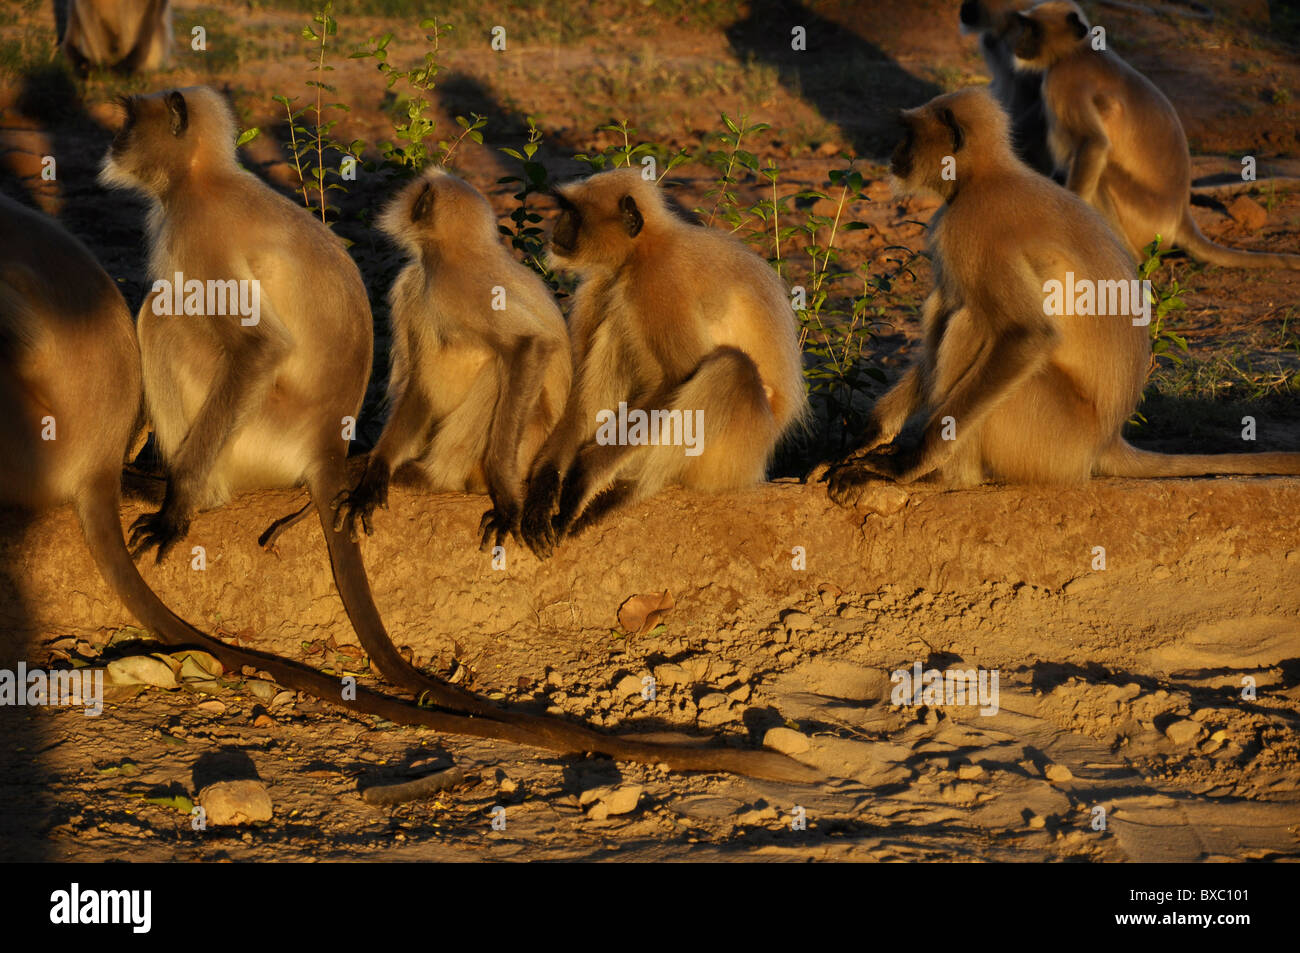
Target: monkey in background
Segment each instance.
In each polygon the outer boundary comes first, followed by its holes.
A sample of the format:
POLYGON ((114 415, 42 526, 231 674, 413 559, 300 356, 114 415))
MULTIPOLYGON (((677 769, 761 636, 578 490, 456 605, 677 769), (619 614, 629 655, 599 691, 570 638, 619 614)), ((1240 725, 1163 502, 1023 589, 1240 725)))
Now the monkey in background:
POLYGON ((980 49, 991 77, 990 91, 1007 111, 1011 122, 1013 145, 1018 156, 1038 172, 1051 177, 1055 171, 1055 163, 1048 145, 1047 117, 1043 102, 1041 76, 1016 70, 1012 47, 1016 23, 1015 14, 1032 6, 1037 0, 964 0, 959 13, 962 33, 978 35, 980 49))
POLYGON ((389 205, 379 220, 380 226, 411 258, 390 291, 393 334, 392 365, 388 394, 392 410, 357 487, 339 497, 335 528, 356 536, 358 521, 368 534, 373 507, 386 504, 390 476, 405 462, 414 461, 432 489, 490 494, 492 503, 479 528, 482 546, 500 545, 508 533, 518 539, 524 480, 537 453, 561 414, 571 379, 568 333, 552 294, 538 276, 515 259, 500 240, 496 217, 486 198, 462 179, 435 167, 407 186, 389 205))
POLYGON ((1122 437, 1122 429, 1140 400, 1151 350, 1147 328, 1134 324, 1132 297, 1127 311, 1099 289, 1137 285, 1128 251, 1099 215, 1075 195, 1034 172, 1013 154, 1006 114, 986 90, 969 89, 939 97, 904 114, 906 134, 892 155, 891 170, 901 193, 936 195, 946 203, 932 219, 928 240, 935 284, 923 307, 922 356, 877 403, 859 450, 827 473, 831 498, 843 505, 854 504, 867 484, 882 478, 906 483, 926 479, 955 489, 989 481, 1071 485, 1095 476, 1166 477, 1211 474, 1299 474, 1300 453, 1164 454, 1137 450, 1122 437), (1074 287, 1085 281, 1098 289, 1096 314, 1050 314, 1049 282, 1065 282, 1070 272, 1074 287), (956 177, 945 175, 949 156, 956 160, 956 177))
POLYGON ((1017 67, 1042 77, 1043 99, 1049 121, 1049 143, 1059 169, 1067 173, 1066 186, 1099 211, 1117 230, 1135 261, 1142 261, 1143 250, 1158 234, 1165 242, 1182 248, 1196 259, 1220 266, 1300 268, 1300 255, 1244 251, 1216 244, 1202 234, 1190 210, 1191 165, 1185 133, 1174 107, 1154 84, 1109 49, 1094 49, 1087 19, 1073 0, 1050 0, 1016 15, 1015 59, 1017 67))
POLYGON ((151 71, 164 68, 169 62, 173 36, 170 0, 67 0, 67 21, 61 47, 73 66, 83 74, 92 67, 117 69, 124 72, 151 71))
POLYGON ((773 779, 808 780, 815 773, 776 752, 662 744, 609 735, 555 718, 510 711, 414 668, 393 647, 372 598, 357 542, 335 530, 331 502, 345 489, 347 432, 360 407, 370 372, 372 331, 369 307, 360 274, 340 241, 325 224, 239 167, 236 161, 234 119, 224 99, 210 88, 196 87, 125 100, 126 119, 114 139, 100 176, 105 185, 134 189, 149 198, 149 273, 157 277, 137 320, 146 406, 169 477, 162 509, 135 521, 129 543, 137 556, 156 546, 159 560, 187 533, 192 515, 249 490, 306 484, 324 530, 336 584, 363 648, 388 681, 420 693, 444 710, 428 725, 475 736, 507 739, 567 753, 599 752, 625 760, 667 764, 680 770, 724 770, 773 779), (197 310, 167 315, 168 283, 179 273, 188 288, 253 282, 260 308, 254 318, 212 310, 201 298, 197 310))
POLYGON ((808 408, 794 315, 786 287, 769 264, 731 236, 681 221, 670 210, 659 187, 635 169, 619 169, 559 187, 561 212, 553 231, 550 254, 554 264, 580 276, 570 317, 574 376, 562 419, 544 446, 531 474, 521 524, 524 541, 543 558, 562 540, 627 501, 648 497, 671 483, 717 493, 761 483, 779 440, 806 419, 808 408), (699 445, 691 452, 688 429, 697 424, 699 445), (634 433, 636 418, 650 425, 634 433))

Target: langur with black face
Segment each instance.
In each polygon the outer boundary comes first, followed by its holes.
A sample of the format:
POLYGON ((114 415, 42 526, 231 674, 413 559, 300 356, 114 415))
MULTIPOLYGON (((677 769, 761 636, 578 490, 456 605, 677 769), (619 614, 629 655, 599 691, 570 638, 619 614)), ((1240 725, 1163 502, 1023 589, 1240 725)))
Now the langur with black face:
POLYGON ((719 493, 761 483, 779 441, 799 426, 808 412, 796 326, 788 290, 769 264, 728 234, 680 221, 669 208, 657 183, 645 179, 639 169, 620 169, 560 187, 557 196, 562 209, 551 242, 552 261, 580 276, 569 321, 573 350, 574 378, 563 416, 534 464, 522 518, 523 539, 540 556, 548 556, 559 542, 625 502, 647 497, 672 484, 719 493))
POLYGON ((479 527, 481 546, 500 545, 508 534, 518 539, 524 482, 533 461, 562 412, 571 379, 569 339, 563 317, 550 291, 535 273, 517 261, 501 242, 496 217, 485 197, 463 180, 441 169, 432 169, 404 189, 382 214, 379 225, 411 258, 390 292, 393 347, 388 397, 392 408, 380 439, 368 456, 365 471, 357 487, 340 498, 336 528, 356 536, 358 521, 368 534, 374 506, 386 506, 390 477, 403 463, 414 462, 431 490, 488 493, 492 502, 479 527))
POLYGON ((1124 240, 1133 259, 1141 262, 1146 246, 1159 236, 1166 245, 1179 246, 1198 260, 1222 266, 1300 268, 1300 255, 1245 251, 1216 244, 1202 234, 1190 210, 1191 165, 1185 133, 1173 105, 1156 86, 1107 47, 1098 48, 1082 10, 1070 0, 1050 0, 1015 16, 1016 30, 1013 46, 1016 67, 1042 79, 1043 102, 1048 116, 1050 149, 1068 188, 1101 213, 1124 240))
POLYGON ((857 452, 827 472, 832 499, 851 506, 872 481, 933 481, 947 487, 969 487, 986 481, 1072 485, 1096 476, 1165 477, 1217 474, 1300 474, 1300 453, 1163 454, 1134 449, 1121 434, 1140 399, 1149 363, 1149 305, 1126 248, 1097 213, 1075 195, 1028 168, 1011 149, 1007 116, 985 89, 947 94, 902 115, 906 133, 893 154, 891 169, 899 192, 935 195, 946 203, 932 219, 928 238, 935 286, 923 305, 922 357, 877 404, 857 452), (1065 302, 1064 288, 1078 289, 1082 311, 1065 302))

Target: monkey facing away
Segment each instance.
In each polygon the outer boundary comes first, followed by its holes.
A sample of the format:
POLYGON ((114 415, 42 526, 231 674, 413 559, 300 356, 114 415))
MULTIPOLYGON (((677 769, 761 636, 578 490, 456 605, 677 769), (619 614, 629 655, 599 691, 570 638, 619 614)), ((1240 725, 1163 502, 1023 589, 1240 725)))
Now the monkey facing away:
POLYGON ((1047 140, 1047 118, 1043 102, 1041 76, 1016 70, 1011 41, 1017 24, 1015 14, 1032 6, 1036 0, 964 0, 959 13, 962 34, 972 33, 978 35, 980 49, 991 77, 990 90, 1010 115, 1014 151, 1030 166, 1044 175, 1052 176, 1056 167, 1047 140))
POLYGON ((384 677, 459 715, 438 713, 446 730, 531 744, 567 753, 589 751, 689 770, 725 770, 772 778, 807 779, 808 769, 773 752, 657 744, 604 734, 554 718, 509 711, 416 669, 395 651, 374 604, 357 542, 335 529, 331 503, 345 487, 348 432, 361 404, 370 370, 372 333, 370 310, 360 274, 340 241, 323 223, 237 166, 233 116, 221 95, 200 86, 126 100, 126 120, 114 139, 100 176, 106 184, 142 191, 153 203, 148 219, 150 274, 157 277, 137 320, 145 403, 169 477, 163 507, 132 525, 130 545, 137 555, 157 546, 159 560, 185 535, 196 510, 220 505, 241 491, 306 484, 324 530, 336 584, 362 645, 384 677))
POLYGON ((357 487, 341 499, 335 527, 355 534, 358 519, 368 533, 373 507, 386 504, 390 475, 407 461, 416 461, 432 489, 489 493, 493 504, 479 527, 483 546, 501 543, 508 532, 518 536, 524 481, 533 460, 561 414, 569 390, 571 370, 568 336, 564 320, 549 290, 536 274, 517 261, 500 241, 496 218, 487 200, 469 184, 441 169, 432 169, 405 188, 387 208, 379 224, 412 258, 390 290, 393 335, 392 366, 388 394, 392 410, 357 487))
POLYGON ((808 408, 793 312, 785 285, 767 263, 738 241, 715 230, 686 224, 672 213, 656 183, 643 179, 640 170, 621 168, 560 187, 561 212, 551 238, 552 261, 580 276, 570 317, 574 378, 563 416, 535 462, 522 517, 523 539, 540 556, 549 555, 560 540, 627 500, 648 497, 670 483, 716 492, 760 483, 779 440, 804 419, 808 408))
POLYGON ((1099 215, 1073 194, 1025 166, 1012 152, 1006 116, 987 91, 971 89, 945 95, 903 114, 906 134, 893 153, 891 171, 902 192, 935 194, 945 202, 930 224, 929 246, 935 284, 923 307, 923 347, 920 359, 876 405, 860 449, 828 473, 832 499, 852 505, 867 483, 884 478, 905 482, 926 479, 952 487, 971 486, 987 480, 1042 484, 1075 484, 1092 476, 1165 477, 1210 474, 1300 474, 1300 453, 1170 455, 1134 449, 1120 434, 1140 398, 1150 355, 1148 331, 1138 316, 1148 304, 1124 246, 1099 215), (1071 307, 1054 293, 1065 287, 1078 290, 1071 307), (955 159, 955 176, 945 176, 947 156, 955 159))
POLYGON ((1016 15, 1015 59, 1018 67, 1042 77, 1043 98, 1048 117, 1050 146, 1059 168, 1067 173, 1066 186, 1095 208, 1117 229, 1135 260, 1141 260, 1143 250, 1157 235, 1201 261, 1224 266, 1300 268, 1300 255, 1256 252, 1228 248, 1212 242, 1202 234, 1190 210, 1191 165, 1185 133, 1174 107, 1154 84, 1109 49, 1094 49, 1087 20, 1078 5, 1069 0, 1050 0, 1016 15))
POLYGON ((92 67, 117 69, 125 72, 150 71, 165 67, 169 60, 173 36, 170 0, 68 0, 66 28, 61 43, 65 55, 79 71, 84 72, 92 67))

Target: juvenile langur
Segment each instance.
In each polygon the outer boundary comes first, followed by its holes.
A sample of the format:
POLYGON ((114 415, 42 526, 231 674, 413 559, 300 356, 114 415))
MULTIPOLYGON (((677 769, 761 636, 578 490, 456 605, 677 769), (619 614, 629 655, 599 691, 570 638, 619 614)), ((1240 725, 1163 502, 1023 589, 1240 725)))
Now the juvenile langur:
POLYGON ((1049 121, 1049 143, 1058 168, 1066 174, 1066 186, 1103 214, 1126 242, 1132 258, 1141 261, 1143 249, 1158 235, 1167 243, 1181 247, 1198 260, 1224 266, 1300 268, 1300 255, 1255 252, 1226 248, 1204 237, 1189 208, 1191 168, 1186 136, 1174 107, 1158 88, 1109 49, 1095 49, 1084 13, 1072 0, 1050 0, 1016 16, 1017 28, 1014 50, 1017 67, 1042 77, 1043 98, 1049 121))
POLYGON ((125 72, 150 71, 165 67, 169 60, 173 36, 170 0, 67 0, 67 20, 62 45, 65 54, 78 71, 85 72, 91 67, 118 69, 125 72))
POLYGON ((903 113, 906 134, 893 153, 891 170, 900 192, 936 195, 946 203, 933 218, 928 239, 935 284, 923 307, 922 357, 876 405, 860 449, 829 473, 831 497, 843 505, 855 502, 865 484, 882 477, 906 483, 924 478, 953 488, 988 482, 1075 484, 1092 476, 1163 477, 1220 474, 1300 474, 1300 453, 1169 455, 1137 450, 1120 433, 1139 401, 1149 361, 1149 307, 1127 251, 1102 218, 1075 195, 1029 169, 1012 152, 1006 115, 985 90, 962 90, 903 113), (1068 301, 1060 292, 1066 287, 1076 290, 1068 301))
POLYGON ((562 539, 628 499, 648 497, 670 483, 710 491, 732 490, 760 483, 779 440, 806 417, 807 405, 794 317, 788 290, 771 267, 738 241, 718 231, 686 224, 672 213, 656 183, 644 179, 638 169, 605 172, 558 189, 561 212, 552 234, 551 257, 556 266, 576 272, 580 279, 569 320, 575 375, 561 421, 545 444, 532 473, 522 521, 523 539, 542 558, 562 539))
POLYGON ((990 90, 1008 113, 1011 123, 1013 147, 1020 158, 1041 174, 1052 176, 1055 170, 1055 164, 1047 140, 1048 128, 1041 87, 1041 75, 1019 71, 1015 68, 1012 45, 1016 22, 1015 14, 1032 6, 1036 0, 964 0, 959 13, 962 33, 978 35, 980 49, 991 77, 990 90))
POLYGON ((346 445, 370 375, 372 321, 361 276, 342 244, 323 223, 240 168, 235 159, 235 127, 229 108, 217 92, 201 87, 127 99, 125 122, 113 141, 101 175, 105 184, 140 190, 153 202, 148 219, 150 273, 156 280, 137 318, 146 407, 169 478, 162 510, 141 517, 132 525, 130 544, 136 556, 157 546, 159 560, 186 534, 193 514, 250 490, 306 484, 323 527, 336 583, 362 645, 384 677, 459 715, 437 713, 444 730, 516 741, 566 752, 595 751, 632 761, 663 762, 681 769, 720 769, 766 777, 807 778, 807 769, 770 751, 738 751, 643 743, 551 718, 508 711, 416 669, 396 653, 373 602, 358 546, 346 533, 335 532, 331 502, 344 489, 346 445))
POLYGON ((548 289, 536 274, 517 261, 501 243, 496 218, 488 201, 471 185, 441 169, 433 169, 405 188, 386 209, 379 224, 412 258, 393 284, 390 295, 393 334, 392 365, 388 394, 392 410, 358 486, 341 500, 335 527, 355 534, 358 519, 368 534, 373 507, 386 504, 390 475, 406 462, 415 461, 432 489, 490 494, 492 505, 479 527, 482 546, 500 545, 508 533, 518 538, 524 479, 533 460, 561 414, 572 376, 566 323, 548 289))

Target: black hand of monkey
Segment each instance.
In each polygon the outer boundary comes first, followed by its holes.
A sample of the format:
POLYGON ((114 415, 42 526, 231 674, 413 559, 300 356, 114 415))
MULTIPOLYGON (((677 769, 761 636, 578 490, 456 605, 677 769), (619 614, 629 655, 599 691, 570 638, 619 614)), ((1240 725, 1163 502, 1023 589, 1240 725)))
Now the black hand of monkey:
POLYGON ((558 509, 553 520, 554 533, 557 543, 565 537, 581 513, 581 508, 586 498, 589 481, 587 472, 580 457, 570 469, 564 479, 558 509))
POLYGON ((540 560, 546 558, 552 553, 557 540, 552 519, 556 511, 560 495, 560 481, 558 469, 550 464, 546 464, 534 474, 530 482, 520 521, 520 530, 524 542, 540 560))
POLYGON ((504 498, 499 501, 494 501, 494 505, 483 514, 479 527, 479 533, 481 537, 480 551, 487 551, 493 547, 502 545, 507 535, 513 536, 517 543, 522 542, 520 531, 521 515, 521 506, 517 500, 504 498))
POLYGON ((156 563, 160 564, 169 551, 187 534, 190 524, 190 516, 181 508, 164 504, 163 508, 154 513, 142 515, 131 524, 128 547, 133 558, 139 558, 151 548, 157 547, 156 563))
POLYGON ((353 490, 340 492, 331 502, 331 508, 335 513, 333 529, 336 533, 346 531, 352 542, 359 542, 358 521, 366 536, 374 534, 371 518, 376 507, 387 509, 389 481, 387 473, 383 468, 368 466, 361 480, 353 490))

